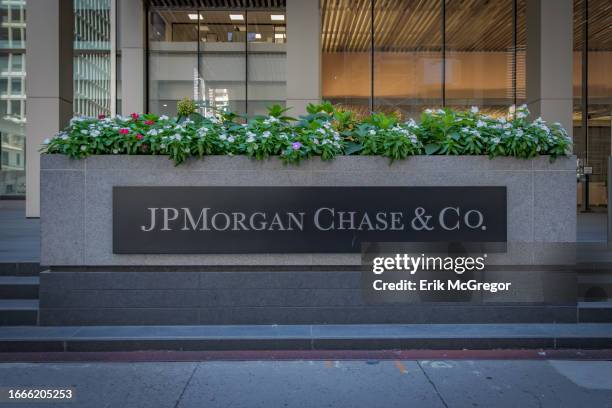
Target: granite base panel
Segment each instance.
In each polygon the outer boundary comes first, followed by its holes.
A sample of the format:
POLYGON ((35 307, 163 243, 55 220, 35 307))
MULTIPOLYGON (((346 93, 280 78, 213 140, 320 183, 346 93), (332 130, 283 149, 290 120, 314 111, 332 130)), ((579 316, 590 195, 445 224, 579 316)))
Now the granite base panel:
POLYGON ((461 302, 371 305, 364 302, 361 293, 360 271, 295 271, 291 272, 42 272, 40 284, 40 325, 177 325, 288 324, 463 323, 576 323, 578 314, 576 305, 461 302))

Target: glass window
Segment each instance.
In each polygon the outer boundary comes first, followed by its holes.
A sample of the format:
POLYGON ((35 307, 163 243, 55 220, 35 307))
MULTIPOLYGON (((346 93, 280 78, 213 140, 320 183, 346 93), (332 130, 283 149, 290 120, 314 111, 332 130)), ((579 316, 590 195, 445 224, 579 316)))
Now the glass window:
POLYGON ((247 11, 242 8, 228 11, 200 10, 199 28, 200 38, 198 51, 197 92, 193 91, 196 99, 205 101, 207 106, 216 109, 227 109, 242 114, 247 114, 247 91, 246 87, 247 69, 246 38, 247 11))
POLYGON ((372 26, 372 5, 371 0, 357 2, 346 0, 321 0, 321 7, 322 20, 321 24, 322 70, 321 78, 323 99, 346 107, 362 113, 370 112, 372 98, 372 74, 371 70, 372 62, 371 34, 372 26))
POLYGON ((20 78, 12 78, 11 81, 11 95, 22 95, 22 79, 20 78))
POLYGON ((287 38, 286 34, 285 15, 284 11, 247 11, 248 27, 248 115, 266 114, 267 107, 273 104, 285 105, 286 93, 286 46, 287 38))
POLYGON ((149 107, 149 111, 172 116, 176 114, 176 103, 183 98, 193 98, 198 99, 195 93, 199 90, 201 85, 198 80, 198 45, 197 38, 191 37, 192 41, 186 41, 185 37, 176 36, 176 25, 193 27, 197 27, 198 11, 157 10, 150 13, 149 18, 149 107))
POLYGON ((375 9, 374 30, 374 111, 394 112, 405 118, 418 118, 424 108, 441 106, 442 82, 442 46, 441 31, 442 15, 439 2, 425 2, 418 0, 398 0, 384 3, 385 9, 375 9))
POLYGON ((446 105, 466 109, 473 105, 480 106, 482 110, 490 114, 505 114, 509 106, 513 104, 512 66, 514 57, 513 28, 513 0, 473 0, 468 8, 463 0, 446 0, 446 17, 445 26, 446 30, 445 79, 446 105))

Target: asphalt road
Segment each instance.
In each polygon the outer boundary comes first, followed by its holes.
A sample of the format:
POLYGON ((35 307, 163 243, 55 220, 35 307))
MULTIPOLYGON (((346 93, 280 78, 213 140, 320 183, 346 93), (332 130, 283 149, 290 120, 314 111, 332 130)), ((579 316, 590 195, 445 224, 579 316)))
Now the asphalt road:
POLYGON ((612 407, 612 361, 564 361, 418 360, 392 360, 344 361, 234 361, 121 363, 109 362, 83 363, 0 363, 0 388, 5 396, 8 387, 23 388, 71 388, 76 396, 73 402, 0 402, 0 407, 148 407, 199 407, 318 407, 523 407, 612 407))

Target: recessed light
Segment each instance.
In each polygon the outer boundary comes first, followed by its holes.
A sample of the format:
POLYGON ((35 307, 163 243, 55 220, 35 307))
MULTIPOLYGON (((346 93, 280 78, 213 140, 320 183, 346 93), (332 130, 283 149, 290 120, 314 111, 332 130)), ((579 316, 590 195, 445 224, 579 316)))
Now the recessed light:
POLYGON ((283 39, 285 38, 285 34, 281 33, 276 33, 275 35, 275 39, 283 39))
POLYGON ((189 19, 192 20, 198 20, 198 16, 201 21, 203 19, 203 16, 200 14, 201 15, 195 14, 188 14, 189 19))
POLYGON ((285 20, 285 16, 281 14, 273 14, 270 16, 272 21, 283 21, 285 20))
POLYGON ((259 33, 255 33, 255 39, 261 39, 262 37, 263 36, 259 33))
POLYGON ((168 105, 167 104, 163 104, 163 107, 167 107, 168 105))
POLYGON ((242 21, 244 20, 244 16, 241 14, 230 14, 229 16, 231 21, 242 21))

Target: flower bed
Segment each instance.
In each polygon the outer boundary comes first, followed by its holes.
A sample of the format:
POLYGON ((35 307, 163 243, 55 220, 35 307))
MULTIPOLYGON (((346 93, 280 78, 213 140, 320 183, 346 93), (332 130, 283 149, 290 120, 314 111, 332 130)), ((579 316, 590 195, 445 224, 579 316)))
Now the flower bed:
POLYGON ((420 123, 413 121, 401 122, 395 116, 377 113, 359 120, 353 112, 337 109, 328 102, 308 105, 308 115, 295 119, 285 115, 287 110, 278 105, 270 107, 268 115, 256 117, 242 124, 238 115, 224 112, 205 117, 191 109, 181 110, 177 119, 149 114, 93 118, 81 117, 73 118, 67 128, 54 137, 45 141, 42 151, 46 153, 64 154, 74 158, 82 158, 92 155, 125 154, 150 155, 168 155, 177 165, 191 157, 202 157, 208 155, 245 155, 260 159, 278 155, 285 163, 297 163, 315 155, 327 161, 339 155, 378 155, 387 157, 392 161, 415 155, 470 155, 507 156, 530 158, 540 155, 549 155, 551 159, 570 154, 572 141, 560 124, 547 125, 541 118, 531 121, 526 120, 529 113, 525 105, 511 110, 506 116, 495 118, 483 114, 475 107, 466 112, 445 109, 423 111, 420 123))

